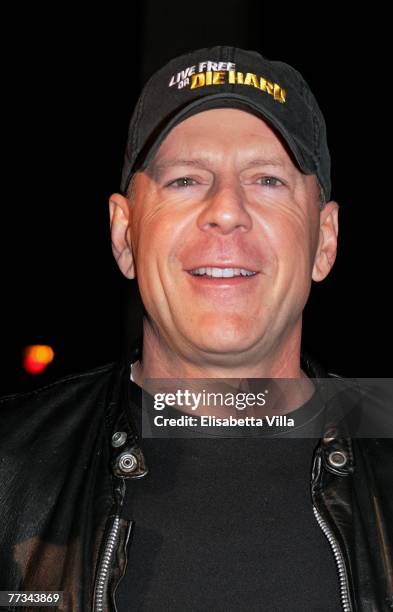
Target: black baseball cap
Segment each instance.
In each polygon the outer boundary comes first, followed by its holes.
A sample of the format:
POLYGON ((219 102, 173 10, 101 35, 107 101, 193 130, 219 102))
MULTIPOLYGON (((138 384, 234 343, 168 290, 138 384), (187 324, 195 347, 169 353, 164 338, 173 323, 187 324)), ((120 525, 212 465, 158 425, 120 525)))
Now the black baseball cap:
POLYGON ((199 112, 214 108, 235 108, 250 112, 262 118, 282 137, 300 170, 306 174, 316 174, 327 202, 330 198, 331 191, 330 156, 327 142, 325 121, 318 104, 306 81, 296 69, 283 62, 270 60, 255 51, 226 46, 216 46, 196 50, 175 58, 152 75, 145 85, 138 100, 130 121, 121 182, 121 191, 125 194, 131 178, 134 173, 145 169, 172 128, 185 119, 199 112))

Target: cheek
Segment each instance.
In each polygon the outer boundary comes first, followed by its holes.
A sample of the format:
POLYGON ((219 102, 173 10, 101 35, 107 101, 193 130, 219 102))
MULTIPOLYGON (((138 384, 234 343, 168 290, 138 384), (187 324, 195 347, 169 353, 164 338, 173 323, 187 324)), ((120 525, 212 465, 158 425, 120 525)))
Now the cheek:
POLYGON ((278 277, 284 279, 287 284, 295 280, 299 285, 299 290, 303 282, 307 283, 311 273, 312 263, 312 250, 313 248, 309 224, 302 214, 290 213, 292 214, 279 215, 266 224, 265 230, 272 248, 275 254, 278 266, 278 277))
POLYGON ((181 223, 173 219, 173 215, 165 214, 157 214, 145 215, 139 231, 136 252, 136 266, 139 286, 142 297, 148 302, 165 299, 164 295, 176 281, 176 277, 173 273, 173 264, 176 260, 173 254, 178 245, 183 241, 185 233, 181 223))

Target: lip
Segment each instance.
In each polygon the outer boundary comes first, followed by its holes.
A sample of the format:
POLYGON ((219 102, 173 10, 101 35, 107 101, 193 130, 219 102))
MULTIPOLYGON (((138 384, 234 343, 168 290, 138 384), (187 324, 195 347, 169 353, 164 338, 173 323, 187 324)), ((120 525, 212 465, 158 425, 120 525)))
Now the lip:
POLYGON ((234 268, 239 268, 244 269, 248 271, 258 273, 258 270, 245 264, 239 263, 229 262, 221 263, 200 263, 196 264, 188 268, 184 271, 191 273, 191 271, 199 268, 217 268, 221 269, 234 268))
MULTIPOLYGON (((224 289, 232 289, 240 285, 245 289, 252 286, 252 282, 259 277, 259 272, 257 272, 251 276, 218 277, 218 278, 202 275, 193 275, 190 271, 186 271, 194 286, 195 287, 200 289, 204 288, 224 289)), ((197 266, 200 267, 210 267, 208 266, 197 266)))

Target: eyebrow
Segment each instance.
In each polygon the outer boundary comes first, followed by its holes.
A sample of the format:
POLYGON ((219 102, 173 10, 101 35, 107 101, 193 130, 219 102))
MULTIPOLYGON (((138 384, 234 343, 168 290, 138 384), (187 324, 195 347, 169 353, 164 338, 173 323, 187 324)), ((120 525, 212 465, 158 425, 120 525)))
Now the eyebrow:
MULTIPOLYGON (((184 166, 197 167, 211 170, 211 165, 207 159, 201 158, 172 158, 166 160, 158 161, 152 164, 151 171, 156 177, 158 175, 167 168, 178 166, 184 166)), ((274 157, 268 158, 258 158, 252 159, 245 164, 242 169, 245 169, 258 166, 270 166, 285 167, 286 165, 281 158, 274 157)))

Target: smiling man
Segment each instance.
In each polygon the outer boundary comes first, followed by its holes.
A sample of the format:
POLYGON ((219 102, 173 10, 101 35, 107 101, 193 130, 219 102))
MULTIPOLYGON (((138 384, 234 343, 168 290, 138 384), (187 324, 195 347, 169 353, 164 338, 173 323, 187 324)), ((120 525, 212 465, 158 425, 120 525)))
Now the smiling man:
POLYGON ((149 315, 145 320, 143 362, 134 366, 134 378, 192 377, 297 377, 302 375, 300 367, 301 319, 313 279, 320 282, 329 272, 336 256, 338 221, 338 204, 331 200, 320 211, 321 192, 316 175, 305 175, 295 163, 283 141, 263 119, 245 111, 231 108, 205 110, 198 106, 198 113, 184 120, 171 130, 145 171, 135 174, 131 198, 114 193, 110 200, 113 250, 121 269, 128 278, 137 278, 144 305, 149 315))
POLYGON ((63 610, 86 612, 145 610, 206 611, 283 610, 320 612, 388 610, 393 607, 393 578, 391 554, 391 476, 393 472, 391 442, 375 439, 352 439, 340 419, 349 406, 348 396, 327 397, 327 380, 336 378, 302 349, 302 315, 313 281, 321 281, 329 274, 337 255, 338 203, 331 199, 330 162, 324 118, 312 92, 299 72, 287 64, 269 60, 253 51, 220 46, 177 57, 149 78, 131 118, 120 190, 109 198, 112 249, 119 268, 128 279, 136 279, 145 310, 140 343, 131 349, 132 357, 67 378, 37 392, 2 399, 0 417, 4 435, 0 468, 1 490, 7 492, 0 507, 2 531, 0 591, 59 591, 63 610), (212 408, 207 402, 207 382, 220 391, 221 402, 212 408), (153 397, 151 380, 159 394, 153 397))

